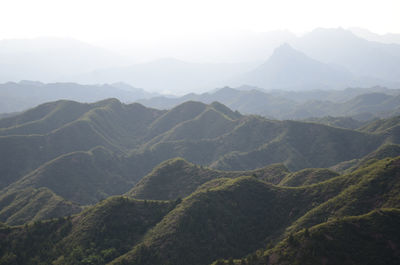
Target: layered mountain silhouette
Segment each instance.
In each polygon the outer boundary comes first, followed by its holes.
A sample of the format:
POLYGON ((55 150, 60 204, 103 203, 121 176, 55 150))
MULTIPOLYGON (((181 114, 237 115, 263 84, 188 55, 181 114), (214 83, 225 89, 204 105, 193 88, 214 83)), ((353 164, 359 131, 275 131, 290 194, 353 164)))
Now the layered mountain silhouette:
MULTIPOLYGON (((398 245, 397 228, 400 199, 398 194, 400 157, 399 118, 381 119, 367 123, 357 130, 346 129, 310 122, 269 120, 260 116, 244 115, 217 102, 209 104, 192 101, 185 102, 169 110, 151 109, 137 103, 124 104, 114 98, 90 104, 64 100, 46 103, 19 114, 0 120, 0 149, 1 165, 0 218, 5 224, 0 224, 0 261, 4 263, 31 264, 39 262, 51 264, 161 264, 165 261, 175 264, 285 264, 298 257, 305 263, 310 262, 334 264, 347 259, 349 245, 368 251, 368 260, 384 260, 386 264, 396 264, 400 257, 394 246, 398 245), (336 255, 330 255, 330 248, 335 249, 336 255), (344 240, 346 247, 339 247, 344 240)), ((364 264, 367 258, 359 253, 351 256, 352 264, 364 264)), ((370 102, 368 97, 360 101, 370 102)))
POLYGON ((94 69, 114 66, 125 65, 130 61, 125 57, 111 51, 74 39, 68 38, 40 37, 31 39, 6 39, 0 41, 0 70, 0 82, 5 82, 12 81, 17 82, 21 80, 36 80, 44 82, 51 82, 60 81, 64 77, 94 70, 94 69))
POLYGON ((236 58, 213 63, 199 63, 170 58, 141 63, 136 62, 128 56, 122 56, 104 49, 74 39, 49 38, 2 40, 0 44, 1 49, 0 82, 27 80, 37 80, 43 82, 76 82, 90 84, 124 82, 136 87, 141 87, 150 91, 165 92, 177 91, 182 94, 192 91, 203 92, 219 86, 229 85, 234 86, 243 85, 242 81, 254 82, 268 86, 262 88, 285 88, 290 90, 320 88, 327 88, 343 89, 350 85, 360 87, 379 85, 395 88, 399 86, 400 45, 394 41, 387 44, 385 38, 396 40, 397 36, 388 36, 381 38, 367 34, 361 34, 364 38, 359 37, 349 30, 319 28, 299 38, 288 32, 271 32, 248 38, 244 40, 231 39, 237 46, 231 50, 231 54, 236 54, 236 58), (285 45, 278 47, 286 42, 297 51, 297 53, 285 45), (288 81, 284 76, 289 76, 292 81, 288 81), (316 75, 310 74, 312 69, 316 75), (248 79, 252 75, 255 79, 248 79), (242 47, 247 47, 247 51, 242 47))
POLYGON ((339 28, 337 29, 317 29, 297 40, 293 44, 296 48, 315 59, 323 62, 335 64, 344 67, 356 75, 363 77, 368 77, 378 79, 390 81, 399 81, 399 70, 398 66, 400 62, 400 49, 398 44, 388 44, 370 41, 358 37, 350 31, 339 28))
POLYGON ((124 102, 131 102, 143 98, 147 98, 156 96, 156 94, 146 92, 142 89, 133 87, 123 83, 118 83, 99 85, 83 85, 75 83, 45 83, 29 81, 21 81, 17 83, 11 82, 0 84, 0 113, 20 112, 46 102, 53 101, 61 99, 72 100, 83 102, 94 102, 109 98, 117 98, 124 102))
MULTIPOLYGON (((169 109, 188 100, 194 100, 203 102, 208 104, 214 101, 218 101, 226 105, 232 109, 247 114, 256 114, 277 119, 302 119, 319 118, 327 116, 338 118, 351 117, 356 120, 363 121, 370 120, 377 117, 389 117, 399 114, 399 90, 394 90, 378 87, 374 87, 367 89, 362 89, 350 88, 345 90, 331 91, 317 90, 296 92, 270 91, 262 91, 255 88, 243 90, 236 88, 225 87, 214 91, 201 94, 188 94, 179 98, 157 97, 138 100, 138 102, 150 107, 165 109, 169 109)), ((354 123, 343 126, 349 129, 350 127, 363 124, 356 121, 354 123)))
POLYGON ((243 75, 237 82, 243 84, 247 84, 257 86, 266 89, 283 89, 298 90, 317 89, 338 88, 351 86, 353 77, 351 73, 343 69, 325 64, 310 58, 303 53, 294 49, 288 44, 284 44, 276 49, 266 62, 259 66, 255 69, 243 75))
POLYGON ((381 36, 358 30, 357 34, 341 29, 317 29, 301 37, 285 32, 274 32, 272 42, 262 39, 266 34, 254 35, 226 51, 254 47, 249 53, 237 54, 236 58, 260 58, 265 62, 235 63, 193 63, 172 59, 133 64, 129 59, 75 40, 63 39, 44 39, 0 41, 0 80, 14 81, 0 85, 0 264, 106 265, 182 265, 200 265, 381 264, 400 265, 400 94, 399 89, 400 44, 386 43, 397 36, 381 36), (193 93, 182 96, 161 96, 135 87, 164 92, 210 91, 202 94, 193 93), (52 83, 54 79, 73 81, 80 80, 92 84, 52 83), (277 46, 283 38, 290 43, 277 46))
POLYGON ((129 66, 114 68, 99 69, 94 71, 77 76, 71 79, 76 82, 88 84, 95 83, 111 83, 123 81, 134 86, 142 87, 150 91, 155 91, 159 92, 181 94, 190 91, 205 91, 215 87, 225 85, 228 80, 237 75, 247 71, 254 67, 257 63, 198 63, 191 62, 170 58, 166 58, 144 63, 133 64, 129 66))
MULTIPOLYGON (((79 204, 91 204, 112 195, 125 193, 162 161, 181 156, 189 162, 224 170, 252 170, 276 163, 283 163, 289 170, 298 170, 311 167, 330 167, 342 162, 361 158, 377 149, 384 144, 398 144, 400 140, 396 135, 395 122, 390 128, 382 125, 372 131, 377 125, 365 125, 364 131, 356 131, 307 122, 283 121, 276 121, 256 116, 246 116, 232 110, 217 102, 208 105, 198 102, 189 101, 167 111, 147 108, 137 103, 125 105, 114 99, 87 104, 68 101, 59 101, 44 104, 20 114, 0 120, 0 155, 3 162, 0 168, 1 176, 1 187, 8 191, 22 190, 31 187, 36 189, 45 187, 66 199, 79 204)), ((182 195, 190 194, 194 187, 182 195)), ((206 178, 198 184, 210 179, 206 178)))

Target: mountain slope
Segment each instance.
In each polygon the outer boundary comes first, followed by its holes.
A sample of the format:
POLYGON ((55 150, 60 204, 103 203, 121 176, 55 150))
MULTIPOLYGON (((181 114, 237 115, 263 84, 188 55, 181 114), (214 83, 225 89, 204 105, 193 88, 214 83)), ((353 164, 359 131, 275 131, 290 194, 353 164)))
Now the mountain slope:
POLYGON ((286 175, 279 183, 279 185, 286 186, 296 187, 297 186, 309 185, 324 181, 335 177, 339 176, 339 174, 335 172, 328 169, 322 169, 306 169, 286 175))
POLYGON ((299 232, 289 237, 273 248, 260 255, 250 256, 244 260, 240 261, 235 261, 235 264, 243 264, 244 261, 247 265, 263 264, 274 264, 278 265, 289 264, 361 264, 398 264, 400 261, 400 254, 397 247, 400 243, 400 234, 395 228, 400 221, 400 211, 397 209, 380 209, 361 216, 347 217, 330 221, 299 232))
MULTIPOLYGON (((137 101, 147 106, 165 109, 169 109, 182 103, 189 100, 194 100, 209 104, 215 101, 221 102, 233 110, 237 110, 244 114, 253 114, 262 115, 269 118, 282 119, 309 119, 328 116, 333 116, 324 121, 330 125, 340 124, 353 129, 357 128, 351 120, 352 116, 356 125, 358 120, 363 121, 370 120, 376 117, 390 117, 398 114, 400 109, 399 90, 393 89, 387 89, 379 87, 361 88, 349 88, 342 90, 320 90, 296 91, 268 90, 270 91, 261 90, 254 87, 250 89, 242 90, 240 87, 236 88, 224 87, 217 90, 201 94, 188 94, 184 96, 176 98, 161 97, 139 100, 137 101)), ((313 121, 319 122, 319 119, 313 121)), ((361 122, 357 123, 361 126, 361 122)))
POLYGON ((173 200, 186 197, 192 193, 203 184, 211 180, 225 178, 233 178, 246 175, 253 175, 262 180, 278 183, 288 172, 282 165, 273 165, 261 169, 250 171, 219 171, 204 167, 201 167, 188 162, 180 158, 179 158, 166 161, 154 168, 152 172, 141 179, 126 195, 139 199, 168 200, 173 200))
POLYGON ((142 98, 154 97, 156 94, 147 92, 141 89, 132 87, 128 85, 118 83, 114 84, 92 85, 84 85, 76 83, 45 83, 29 81, 21 81, 17 83, 11 82, 0 84, 0 113, 9 112, 23 111, 27 109, 46 102, 60 100, 60 99, 77 101, 82 102, 94 102, 110 98, 117 98, 124 102, 129 103, 142 98))
POLYGON ((115 260, 112 264, 157 264, 167 259, 172 264, 207 264, 218 258, 225 257, 239 257, 257 249, 268 241, 268 237, 272 236, 309 210, 312 206, 320 203, 320 199, 324 200, 337 193, 340 185, 320 186, 312 190, 306 189, 281 188, 262 182, 250 177, 241 177, 231 180, 219 180, 220 185, 206 189, 202 189, 186 198, 146 235, 142 244, 134 248, 129 252, 115 260))
POLYGON ((343 88, 350 86, 353 78, 351 73, 345 71, 317 61, 308 57, 303 53, 294 49, 289 44, 284 44, 276 49, 269 59, 263 64, 246 74, 236 82, 241 82, 241 84, 247 84, 269 89, 285 89, 296 90, 330 88, 343 88))
POLYGON ((396 250, 387 242, 397 242, 397 233, 389 233, 396 229, 398 210, 386 210, 381 207, 399 207, 399 157, 392 159, 385 159, 362 167, 351 174, 334 177, 316 184, 299 187, 280 187, 258 180, 254 177, 222 178, 215 179, 203 184, 198 190, 182 200, 178 200, 171 202, 134 200, 119 196, 107 199, 71 218, 62 218, 16 227, 0 226, 1 239, 0 244, 0 259, 5 262, 17 261, 21 264, 29 264, 37 262, 64 264, 92 263, 97 264, 163 264, 167 261, 171 264, 209 264, 218 259, 225 258, 245 258, 248 263, 271 258, 273 262, 279 261, 286 265, 285 260, 291 260, 299 245, 304 248, 304 262, 328 256, 334 264, 347 262, 340 244, 344 244, 357 262, 361 257, 356 250, 376 247, 377 251, 369 252, 373 258, 398 257, 396 250), (325 252, 332 242, 338 253, 334 258, 325 252), (368 215, 357 217, 348 217, 354 215, 366 214, 372 210, 379 210, 368 215), (359 226, 347 225, 349 221, 361 222, 359 226), (376 233, 370 231, 379 231, 382 236, 376 237, 376 233), (354 243, 354 249, 349 247, 346 243, 354 243), (315 249, 314 256, 309 255, 311 249, 315 249), (310 250, 306 242, 313 242, 310 250), (318 231, 323 231, 321 235, 329 235, 320 237, 318 231), (288 252, 281 252, 284 247, 288 252), (347 238, 352 240, 342 242, 347 238))
POLYGON ((72 217, 55 219, 42 222, 38 221, 29 225, 12 227, 0 227, 2 238, 0 242, 0 261, 7 264, 13 263, 20 264, 34 264, 39 261, 48 264, 105 264, 128 250, 139 241, 146 232, 174 207, 172 203, 162 202, 152 202, 132 200, 125 197, 112 197, 72 217))
POLYGON ((79 206, 63 199, 47 188, 43 188, 35 189, 31 187, 25 189, 16 191, 8 191, 4 194, 0 194, 0 221, 12 225, 19 225, 40 220, 53 218, 71 215, 80 212, 81 210, 79 206))
POLYGON ((349 181, 355 183, 350 185, 335 197, 323 203, 297 220, 289 230, 297 230, 324 222, 330 218, 339 218, 347 216, 364 214, 374 209, 381 208, 400 208, 400 197, 398 193, 400 186, 400 157, 395 158, 388 158, 363 166, 348 176, 349 181))
MULTIPOLYGON (((282 164, 289 169, 294 171, 306 168, 329 167, 344 161, 359 159, 376 150, 383 144, 396 144, 400 142, 394 129, 382 130, 373 133, 336 128, 319 124, 289 121, 275 121, 256 116, 246 116, 233 111, 219 103, 215 102, 208 105, 197 102, 186 102, 168 111, 163 111, 147 108, 137 103, 126 105, 115 99, 110 99, 96 103, 87 104, 65 101, 46 104, 18 115, 1 120, 0 124, 5 135, 0 136, 0 157, 4 163, 0 163, 1 188, 20 190, 30 187, 39 188, 44 186, 68 200, 86 205, 94 203, 108 196, 126 193, 143 177, 151 172, 153 168, 166 160, 182 156, 188 162, 221 170, 253 170, 273 164, 282 164)), ((176 196, 187 196, 208 179, 205 178, 197 184, 172 195, 163 194, 163 199, 176 198, 176 196)), ((259 178, 276 184, 280 181, 279 177, 272 177, 261 174, 259 178)))
POLYGON ((282 123, 284 129, 275 141, 268 142, 256 149, 248 152, 241 152, 231 153, 226 155, 212 164, 212 167, 227 170, 244 170, 250 168, 256 168, 266 164, 282 162, 290 169, 297 170, 309 167, 328 167, 335 164, 335 161, 342 160, 349 160, 356 157, 361 157, 367 154, 369 150, 374 150, 379 147, 382 143, 379 135, 362 134, 360 132, 330 127, 317 124, 308 123, 302 123, 291 121, 286 121, 282 123))
POLYGON ((331 63, 343 66, 353 73, 360 76, 368 76, 377 79, 376 81, 381 81, 381 85, 385 85, 381 80, 400 81, 399 77, 400 53, 399 45, 394 45, 373 42, 357 37, 351 32, 342 28, 332 29, 316 29, 297 40, 293 44, 295 47, 315 59, 327 63, 331 63), (394 52, 393 46, 397 46, 397 53, 394 52))
POLYGON ((0 172, 3 176, 0 184, 0 188, 12 183, 44 163, 54 159, 63 154, 78 151, 87 151, 97 146, 102 146, 111 150, 120 152, 142 143, 142 137, 147 133, 148 125, 165 112, 146 108, 138 104, 124 105, 114 98, 88 105, 69 101, 59 101, 54 103, 41 105, 33 109, 9 118, 2 119, 0 123, 3 127, 0 131, 6 135, 0 137, 0 156, 3 162, 0 168, 0 172))
POLYGON ((95 203, 112 195, 117 195, 126 192, 137 180, 128 178, 130 177, 123 169, 124 165, 122 160, 104 148, 99 147, 86 152, 74 152, 60 156, 53 160, 49 161, 8 187, 7 190, 21 190, 30 187, 38 188, 45 187, 51 190, 60 196, 70 201, 84 205, 95 203))

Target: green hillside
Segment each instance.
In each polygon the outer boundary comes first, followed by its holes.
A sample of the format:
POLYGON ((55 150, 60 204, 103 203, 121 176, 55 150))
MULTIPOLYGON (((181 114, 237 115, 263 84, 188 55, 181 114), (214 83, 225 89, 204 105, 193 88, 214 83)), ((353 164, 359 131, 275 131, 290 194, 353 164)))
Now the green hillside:
POLYGON ((90 205, 113 195, 127 194, 136 198, 171 200, 187 197, 208 181, 218 178, 233 178, 246 175, 277 185, 285 178, 281 185, 297 186, 314 184, 335 177, 334 173, 325 171, 310 173, 288 173, 308 168, 321 168, 336 167, 338 172, 351 172, 360 166, 367 165, 372 158, 379 159, 398 155, 397 145, 400 141, 396 119, 375 121, 360 130, 345 129, 314 123, 290 121, 276 121, 257 116, 242 115, 217 102, 208 105, 197 102, 189 101, 167 111, 151 109, 138 104, 123 104, 115 99, 108 99, 96 103, 88 104, 66 101, 47 103, 22 113, 0 120, 2 136, 0 136, 0 196, 12 191, 16 194, 28 188, 46 188, 63 199, 82 205, 90 205), (158 167, 162 162, 182 156, 187 162, 176 163, 168 162, 158 167), (386 124, 373 127, 375 122, 386 124), (368 126, 381 129, 367 130, 368 126))
POLYGON ((71 215, 80 212, 81 208, 76 204, 67 201, 50 190, 46 188, 41 188, 35 189, 31 187, 25 189, 16 191, 8 191, 4 194, 0 195, 0 221, 12 225, 17 225, 40 220, 71 215))
POLYGON ((256 177, 272 183, 277 183, 289 172, 281 165, 273 165, 253 171, 224 171, 214 170, 206 167, 198 166, 188 162, 181 158, 177 158, 175 159, 167 160, 153 169, 153 171, 141 179, 126 195, 139 199, 164 200, 173 200, 186 197, 195 191, 198 187, 207 182, 215 179, 224 178, 233 178, 246 175, 256 177))
POLYGON ((349 184, 341 193, 337 196, 323 203, 297 220, 288 231, 298 230, 305 227, 309 227, 326 221, 332 218, 338 218, 346 216, 358 215, 366 213, 374 209, 381 208, 400 208, 400 195, 398 192, 400 188, 400 157, 392 159, 389 158, 377 161, 369 165, 360 168, 349 175, 345 175, 341 178, 346 178, 349 184))
MULTIPOLYGON (((400 234, 397 228, 400 221, 400 210, 396 209, 384 209, 376 210, 364 215, 333 220, 301 231, 290 236, 281 242, 275 247, 263 253, 259 251, 258 255, 250 255, 246 258, 241 260, 236 260, 233 264, 244 264, 251 265, 260 264, 264 265, 269 264, 283 265, 290 264, 322 264, 326 265, 343 264, 383 264, 392 265, 400 263, 400 254, 397 247, 400 243, 400 234)), ((216 264, 230 264, 222 261, 216 264)))
POLYGON ((83 104, 71 101, 66 101, 65 100, 42 104, 37 107, 24 112, 19 115, 0 120, 0 135, 22 135, 41 134, 45 134, 77 119, 86 112, 93 108, 93 105, 87 104, 83 104))
POLYGON ((256 149, 245 152, 232 152, 227 154, 212 164, 212 167, 227 170, 241 170, 260 167, 267 164, 276 163, 284 163, 290 170, 299 170, 304 168, 317 167, 327 167, 332 166, 340 162, 362 157, 379 147, 383 143, 384 136, 379 134, 370 134, 349 130, 331 127, 318 124, 289 121, 281 122, 281 130, 279 135, 273 140, 265 143, 256 149))
POLYGON ((398 126, 400 121, 400 116, 397 116, 392 118, 386 119, 381 119, 371 122, 367 124, 361 128, 359 129, 366 132, 370 132, 374 133, 383 132, 389 129, 391 129, 398 126))
MULTIPOLYGON (((118 196, 107 199, 87 208, 83 212, 68 218, 61 218, 14 227, 0 226, 0 261, 6 264, 117 264, 136 264, 140 265, 155 264, 210 264, 217 260, 217 264, 231 263, 248 264, 291 264, 324 264, 325 256, 330 264, 362 264, 369 259, 361 254, 376 246, 376 249, 367 253, 373 261, 381 260, 388 264, 396 264, 399 255, 394 247, 399 239, 396 230, 399 216, 400 199, 398 191, 400 187, 400 157, 371 162, 346 175, 336 176, 329 171, 315 169, 283 174, 282 165, 274 165, 263 170, 252 172, 255 177, 247 176, 231 178, 217 177, 199 186, 196 191, 184 198, 169 201, 136 200, 118 196), (312 179, 314 174, 324 172, 330 176, 327 180, 319 179, 318 183, 296 187, 277 186, 263 181, 272 172, 280 172, 281 179, 292 174, 302 181, 312 179), (384 208, 397 208, 390 211, 384 208)), ((176 184, 191 177, 191 172, 208 175, 216 171, 191 164, 182 159, 175 159, 163 163, 148 176, 148 182, 143 181, 142 191, 150 192, 146 187, 156 187, 151 181, 162 181, 163 176, 172 181, 174 177, 165 173, 183 171, 187 176, 176 177, 176 184)), ((164 194, 168 189, 176 193, 168 181, 153 192, 164 194)))
POLYGON ((279 185, 286 186, 291 186, 293 187, 313 184, 327 180, 337 176, 339 176, 339 174, 335 172, 328 169, 324 169, 323 168, 319 169, 306 169, 286 175, 279 183, 279 185))
POLYGON ((390 157, 395 157, 400 156, 400 145, 396 144, 384 144, 374 151, 360 159, 354 159, 349 161, 345 161, 331 167, 334 171, 341 173, 350 172, 354 171, 362 165, 373 162, 375 160, 379 160, 390 157))
POLYGON ((75 152, 63 155, 46 163, 22 178, 7 188, 7 190, 20 190, 29 187, 37 188, 42 187, 48 188, 64 198, 71 201, 84 205, 95 203, 112 195, 117 195, 126 192, 137 180, 129 178, 129 175, 123 171, 123 160, 111 152, 102 147, 98 147, 86 152, 75 152))
POLYGON ((4 226, 0 228, 1 239, 0 244, 0 264, 98 264, 104 264, 128 250, 139 241, 149 228, 154 226, 174 205, 166 202, 142 201, 133 200, 123 197, 112 197, 72 217, 55 219, 47 221, 35 222, 29 225, 13 227, 4 226))
POLYGON ((218 258, 225 257, 241 257, 263 246, 275 237, 294 221, 323 200, 326 200, 338 193, 341 185, 337 184, 327 186, 323 185, 316 188, 304 188, 298 189, 277 187, 258 180, 252 177, 241 177, 234 179, 221 181, 215 187, 204 187, 185 199, 146 235, 142 244, 116 260, 111 264, 159 264, 167 261, 171 264, 207 264, 218 258))

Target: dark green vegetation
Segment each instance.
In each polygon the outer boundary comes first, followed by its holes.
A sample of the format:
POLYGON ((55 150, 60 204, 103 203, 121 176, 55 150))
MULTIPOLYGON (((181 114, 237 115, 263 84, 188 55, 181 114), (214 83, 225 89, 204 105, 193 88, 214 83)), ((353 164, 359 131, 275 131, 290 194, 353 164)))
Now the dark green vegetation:
MULTIPOLYGON (((2 226, 0 230, 1 238, 1 261, 5 264, 82 264, 175 264, 209 264, 216 260, 233 258, 232 262, 239 264, 326 264, 397 264, 400 258, 397 248, 400 241, 398 231, 400 199, 400 157, 393 159, 382 159, 360 168, 350 174, 333 177, 328 180, 305 186, 293 187, 277 186, 253 177, 219 178, 207 182, 186 198, 169 201, 135 200, 120 196, 109 198, 72 217, 32 223, 28 225, 13 227, 2 226), (373 263, 364 263, 370 259, 373 263)), ((176 164, 190 165, 182 160, 173 160, 162 165, 161 169, 176 164)), ((229 264, 229 260, 220 260, 219 263, 229 264)))
MULTIPOLYGON (((60 101, 47 103, 17 115, 0 120, 0 175, 1 196, 11 192, 15 193, 30 188, 39 189, 45 187, 66 200, 67 204, 76 203, 83 205, 92 204, 109 196, 126 193, 144 176, 150 173, 154 167, 166 160, 179 157, 201 166, 197 167, 181 165, 175 169, 184 178, 176 178, 163 173, 157 177, 157 170, 144 179, 129 194, 141 198, 147 193, 143 187, 143 183, 151 184, 153 189, 158 186, 159 193, 150 199, 174 199, 187 196, 199 186, 212 179, 223 177, 233 177, 239 174, 256 176, 271 183, 278 184, 289 170, 300 170, 306 168, 321 168, 334 166, 345 161, 350 167, 367 155, 383 146, 398 144, 396 118, 385 121, 378 120, 359 131, 337 128, 319 124, 290 121, 275 121, 256 116, 244 116, 217 102, 207 105, 197 102, 186 102, 168 111, 150 109, 136 103, 129 105, 121 104, 116 98, 90 104, 85 104, 69 101, 60 101), (261 172, 223 173, 209 169, 226 170, 253 170, 277 163, 285 165, 268 168, 272 172, 275 167, 277 174, 265 174, 261 172), (180 189, 164 191, 162 180, 180 189)), ((41 206, 46 210, 46 202, 41 206)), ((304 184, 314 182, 305 180, 304 184)), ((0 220, 7 222, 8 217, 0 220)))
POLYGON ((255 177, 273 183, 277 184, 282 178, 288 174, 288 170, 282 165, 271 165, 260 169, 249 171, 221 171, 195 165, 180 158, 165 161, 153 169, 153 171, 141 179, 126 195, 139 199, 168 200, 173 200, 185 197, 192 193, 203 184, 214 179, 233 178, 246 175, 255 177))
POLYGON ((186 102, 168 111, 149 109, 139 104, 123 105, 115 98, 91 104, 84 104, 68 101, 60 101, 44 104, 20 114, 0 120, 0 172, 1 176, 0 187, 6 190, 20 190, 30 187, 38 188, 46 187, 66 199, 81 204, 91 204, 109 196, 125 193, 162 161, 176 157, 182 157, 190 162, 223 170, 251 170, 272 164, 283 163, 290 171, 313 167, 329 167, 348 160, 359 159, 378 148, 384 143, 396 144, 400 142, 393 127, 372 132, 348 130, 312 123, 289 121, 275 121, 256 116, 244 116, 216 102, 209 105, 197 102, 186 102))
POLYGON ((279 182, 279 185, 288 186, 293 186, 291 187, 299 186, 308 185, 324 181, 330 179, 339 175, 339 174, 335 172, 328 169, 305 169, 300 171, 289 174, 279 182))
POLYGON ((125 105, 114 99, 90 104, 62 101, 44 104, 23 113, 0 120, 0 167, 1 179, 0 204, 0 234, 0 264, 177 264, 206 265, 215 262, 219 264, 293 264, 336 263, 363 264, 369 259, 360 256, 361 251, 367 251, 371 262, 382 258, 385 264, 397 264, 400 255, 397 249, 399 238, 397 233, 390 233, 399 217, 400 199, 400 144, 398 118, 374 121, 356 130, 333 127, 312 122, 276 121, 257 116, 245 116, 217 102, 208 105, 197 102, 187 102, 167 111, 150 109, 138 104, 125 105), (369 251, 375 243, 363 240, 377 237, 376 251, 369 251), (354 255, 348 260, 346 252, 349 248, 354 255), (332 248, 339 253, 335 255, 328 251, 332 248), (359 224, 359 230, 349 229, 359 224))
POLYGON ((121 197, 113 197, 99 203, 95 207, 90 207, 78 215, 71 217, 54 219, 42 222, 38 221, 25 226, 5 227, 0 228, 1 239, 0 244, 0 251, 1 255, 0 264, 104 264, 124 253, 138 243, 149 228, 153 226, 169 211, 173 208, 173 204, 167 202, 139 201, 121 197))
MULTIPOLYGON (((274 264, 278 265, 291 264, 324 264, 328 265, 343 264, 398 264, 400 261, 400 255, 398 251, 398 247, 400 243, 400 234, 398 228, 400 221, 400 209, 387 209, 383 208, 364 215, 348 217, 333 220, 293 234, 275 246, 275 247, 264 252, 260 251, 241 260, 236 260, 233 264, 245 264, 249 265, 260 264, 274 264)), ((228 264, 230 263, 221 261, 214 264, 228 264)))
POLYGON ((48 219, 60 216, 69 215, 77 213, 81 210, 79 206, 67 201, 59 196, 55 195, 51 190, 44 188, 35 189, 30 187, 28 188, 16 191, 8 191, 0 196, 0 220, 9 224, 21 224, 33 221, 48 219))

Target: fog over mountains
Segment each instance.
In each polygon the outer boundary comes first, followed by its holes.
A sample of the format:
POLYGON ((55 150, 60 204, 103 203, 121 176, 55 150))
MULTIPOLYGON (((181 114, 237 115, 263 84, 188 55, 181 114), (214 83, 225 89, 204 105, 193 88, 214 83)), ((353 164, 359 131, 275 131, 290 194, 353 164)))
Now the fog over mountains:
POLYGON ((99 85, 83 85, 75 83, 45 83, 30 81, 21 81, 17 83, 13 82, 8 82, 0 85, 0 113, 4 113, 17 112, 28 109, 45 102, 63 99, 76 100, 82 102, 93 102, 108 98, 117 98, 125 102, 132 102, 139 99, 142 99, 156 96, 158 94, 146 92, 142 89, 133 87, 124 83, 118 83, 99 85))
POLYGON ((70 39, 60 39, 44 38, 28 40, 4 40, 0 42, 0 82, 27 80, 47 82, 74 82, 88 84, 97 84, 122 82, 154 92, 185 94, 191 92, 203 92, 226 85, 237 86, 246 84, 268 89, 287 89, 291 90, 328 88, 341 89, 351 86, 370 86, 379 85, 397 88, 400 81, 400 44, 380 42, 370 36, 368 40, 355 35, 351 30, 319 28, 299 38, 288 32, 272 32, 239 36, 217 37, 216 41, 219 45, 203 44, 200 40, 197 45, 188 46, 177 45, 160 55, 171 57, 142 63, 134 60, 134 53, 139 53, 145 50, 136 49, 129 55, 123 55, 70 39), (203 58, 202 63, 192 61, 191 53, 203 58), (172 51, 183 48, 186 52, 180 54, 172 51), (228 53, 229 56, 217 56, 228 53), (36 65, 40 61, 40 68, 36 65), (286 80, 289 75, 291 81, 286 80))

